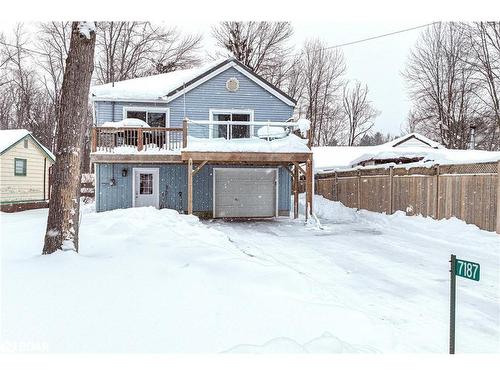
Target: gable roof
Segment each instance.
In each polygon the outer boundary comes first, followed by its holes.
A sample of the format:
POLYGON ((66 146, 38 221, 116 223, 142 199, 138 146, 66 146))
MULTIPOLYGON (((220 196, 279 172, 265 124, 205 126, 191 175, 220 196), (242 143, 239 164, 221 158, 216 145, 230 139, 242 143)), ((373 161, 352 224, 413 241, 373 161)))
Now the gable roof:
POLYGON ((413 139, 415 139, 427 146, 437 149, 444 148, 444 146, 439 143, 432 140, 418 133, 414 132, 409 134, 396 138, 393 140, 384 144, 386 146, 395 147, 399 146, 404 143, 413 139))
POLYGON ((8 150, 27 137, 31 138, 35 144, 37 144, 44 153, 55 163, 55 156, 34 137, 28 130, 24 129, 9 129, 7 130, 0 130, 0 155, 4 154, 8 150))
POLYGON ((181 70, 145 77, 132 79, 101 85, 91 87, 90 92, 93 100, 108 100, 112 101, 121 100, 131 100, 169 102, 226 70, 232 67, 272 94, 277 97, 290 106, 296 106, 296 100, 291 97, 275 86, 251 70, 240 62, 233 58, 218 61, 195 68, 181 70))

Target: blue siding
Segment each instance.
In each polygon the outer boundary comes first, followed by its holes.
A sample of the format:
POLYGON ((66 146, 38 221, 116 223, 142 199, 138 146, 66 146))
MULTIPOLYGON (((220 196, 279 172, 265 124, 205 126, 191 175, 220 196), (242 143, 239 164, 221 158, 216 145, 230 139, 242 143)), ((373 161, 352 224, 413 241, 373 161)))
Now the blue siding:
MULTIPOLYGON (((98 212, 121 208, 132 208, 132 168, 140 167, 159 168, 160 208, 168 208, 183 211, 187 211, 187 165, 171 164, 152 165, 148 164, 96 164, 96 208, 98 212), (127 177, 122 177, 122 169, 127 169, 127 177), (112 178, 115 178, 115 186, 110 184, 112 178)), ((198 212, 212 212, 213 204, 213 168, 225 167, 229 166, 205 165, 193 179, 193 211, 198 212)), ((279 168, 278 183, 278 211, 290 212, 291 179, 287 171, 283 168, 279 168)))
MULTIPOLYGON (((107 121, 119 121, 123 119, 123 106, 143 106, 166 107, 170 108, 170 127, 181 127, 184 115, 193 120, 209 120, 209 109, 237 109, 254 110, 254 121, 285 121, 293 115, 293 107, 285 103, 235 69, 231 67, 225 71, 169 103, 145 103, 100 101, 95 102, 96 110, 96 121, 98 126, 107 121), (225 89, 226 80, 235 76, 240 81, 240 89, 236 92, 230 92, 225 89), (186 113, 184 113, 184 103, 186 108, 186 113)), ((190 135, 201 137, 208 137, 208 126, 190 125, 190 135)))

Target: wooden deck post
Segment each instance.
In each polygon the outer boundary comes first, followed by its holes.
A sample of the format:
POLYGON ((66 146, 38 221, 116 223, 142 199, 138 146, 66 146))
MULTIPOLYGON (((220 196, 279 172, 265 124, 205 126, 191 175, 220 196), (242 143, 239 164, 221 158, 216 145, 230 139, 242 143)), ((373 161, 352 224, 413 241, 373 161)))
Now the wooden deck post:
POLYGON ((192 216, 193 210, 193 162, 191 158, 188 161, 188 187, 187 191, 188 197, 188 214, 192 216))
POLYGON ((394 207, 394 191, 393 182, 394 172, 394 168, 392 165, 389 170, 389 187, 390 192, 389 205, 389 214, 393 214, 394 207))
POLYGON ((334 174, 334 182, 333 193, 335 194, 334 197, 334 201, 339 201, 338 196, 338 174, 336 171, 334 174))
POLYGON ((294 202, 294 219, 298 219, 299 196, 299 172, 298 168, 294 165, 293 176, 293 182, 294 202))
POLYGON ((91 134, 91 152, 96 152, 97 150, 97 130, 95 126, 94 126, 90 129, 92 129, 91 134))
POLYGON ((439 208, 440 200, 439 196, 440 192, 440 188, 439 186, 440 180, 439 182, 440 171, 440 167, 438 164, 436 167, 436 174, 435 185, 436 185, 435 189, 436 193, 435 200, 435 219, 438 220, 439 220, 440 212, 439 208))
POLYGON ((138 128, 137 148, 139 152, 143 150, 143 132, 142 128, 138 128))
POLYGON ((500 233, 500 161, 498 161, 497 166, 497 186, 496 190, 497 194, 497 202, 496 221, 496 231, 499 235, 500 233))
POLYGON ((310 159, 308 159, 306 163, 306 206, 305 204, 306 211, 305 215, 307 220, 312 213, 312 196, 313 192, 312 190, 313 186, 312 177, 313 179, 312 167, 312 163, 310 159))
POLYGON ((183 135, 182 142, 183 146, 181 147, 185 148, 187 147, 187 143, 188 129, 188 120, 189 119, 185 118, 183 120, 183 135))
POLYGON ((359 169, 357 175, 358 179, 357 177, 357 208, 358 210, 361 209, 361 172, 359 169))

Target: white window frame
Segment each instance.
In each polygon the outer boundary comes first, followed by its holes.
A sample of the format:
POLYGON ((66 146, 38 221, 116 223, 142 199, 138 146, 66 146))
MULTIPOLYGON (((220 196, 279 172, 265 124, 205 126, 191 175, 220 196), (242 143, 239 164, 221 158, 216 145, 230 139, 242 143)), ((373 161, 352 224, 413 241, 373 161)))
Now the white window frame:
MULTIPOLYGON (((250 123, 254 123, 254 110, 252 109, 209 109, 209 121, 214 121, 213 115, 218 114, 231 114, 229 115, 238 114, 249 114, 250 116, 250 123)), ((209 138, 212 139, 214 130, 213 124, 209 125, 209 138)), ((251 138, 254 134, 254 125, 250 125, 250 136, 251 138)))
POLYGON ((130 111, 137 111, 142 112, 142 111, 146 112, 146 121, 148 117, 148 115, 147 117, 148 112, 155 113, 165 113, 166 115, 166 128, 170 128, 170 108, 166 107, 143 106, 142 106, 124 106, 123 109, 123 119, 129 118, 127 116, 127 112, 130 111))

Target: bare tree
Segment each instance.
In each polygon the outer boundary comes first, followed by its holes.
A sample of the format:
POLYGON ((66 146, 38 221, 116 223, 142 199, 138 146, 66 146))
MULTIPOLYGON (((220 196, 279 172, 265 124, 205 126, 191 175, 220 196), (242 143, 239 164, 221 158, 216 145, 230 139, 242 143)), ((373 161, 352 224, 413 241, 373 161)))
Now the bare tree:
POLYGON ((326 131, 329 139, 335 138, 335 134, 332 134, 332 130, 338 129, 331 124, 335 122, 334 115, 339 113, 336 107, 336 101, 340 100, 339 90, 342 85, 342 77, 346 69, 343 54, 339 49, 326 49, 324 44, 318 39, 306 41, 302 50, 303 62, 301 68, 303 72, 303 83, 304 87, 302 103, 306 117, 311 121, 311 129, 310 146, 320 145, 322 140, 321 134, 326 131))
POLYGON ((417 124, 416 128, 428 136, 437 140, 449 148, 466 149, 469 141, 470 126, 474 124, 478 108, 475 92, 477 86, 473 79, 473 72, 466 60, 466 45, 467 41, 465 31, 454 23, 439 23, 431 26, 423 32, 419 40, 410 53, 410 57, 404 75, 407 81, 413 105, 413 119, 417 124))
POLYGON ((288 44, 293 33, 293 28, 289 22, 271 22, 265 21, 257 22, 251 21, 249 22, 222 22, 218 25, 212 28, 212 34, 216 41, 218 46, 228 51, 238 60, 276 86, 281 86, 285 81, 288 71, 291 67, 286 58, 291 50, 288 44))
POLYGON ((475 91, 479 104, 478 117, 480 117, 478 129, 484 128, 484 130, 479 132, 476 138, 479 142, 479 146, 489 150, 500 149, 500 22, 475 22, 472 24, 460 24, 469 38, 469 42, 466 46, 467 55, 466 60, 471 66, 474 72, 474 80, 477 86, 475 91))
POLYGON ((343 92, 343 108, 348 126, 347 145, 352 146, 362 137, 366 134, 373 128, 375 119, 379 114, 368 99, 368 89, 367 85, 362 85, 358 80, 353 83, 348 82, 344 85, 343 92))
POLYGON ((189 68, 199 64, 200 60, 198 53, 201 47, 202 36, 198 35, 183 35, 175 28, 167 28, 147 22, 112 22, 100 22, 97 43, 96 75, 98 83, 107 83, 154 74, 167 72, 185 68, 189 68))
POLYGON ((50 198, 48 219, 43 254, 51 254, 59 249, 78 251, 80 183, 81 171, 80 173, 82 147, 85 124, 85 117, 80 114, 87 112, 89 89, 94 66, 95 32, 95 24, 91 22, 72 22, 70 45, 62 85, 58 127, 57 151, 53 174, 52 193, 50 198))

